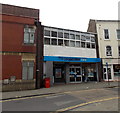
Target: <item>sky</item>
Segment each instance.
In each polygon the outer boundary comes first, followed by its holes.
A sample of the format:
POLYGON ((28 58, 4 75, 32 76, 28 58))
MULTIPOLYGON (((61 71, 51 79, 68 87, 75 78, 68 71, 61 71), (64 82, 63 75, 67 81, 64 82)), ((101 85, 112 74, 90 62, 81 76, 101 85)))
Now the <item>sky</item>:
POLYGON ((118 4, 119 0, 0 0, 0 3, 9 4, 19 6, 27 7, 31 8, 40 9, 40 20, 42 24, 43 25, 55 27, 67 29, 82 31, 86 32, 88 27, 88 24, 90 19, 105 20, 117 20, 118 18, 118 4))

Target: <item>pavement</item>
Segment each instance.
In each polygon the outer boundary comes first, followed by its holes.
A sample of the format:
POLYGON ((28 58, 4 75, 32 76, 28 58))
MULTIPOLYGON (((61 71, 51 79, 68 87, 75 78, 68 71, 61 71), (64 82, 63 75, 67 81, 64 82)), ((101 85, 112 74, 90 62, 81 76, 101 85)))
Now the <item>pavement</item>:
POLYGON ((27 97, 41 95, 46 95, 58 93, 65 92, 80 90, 95 89, 104 88, 108 88, 119 87, 119 82, 108 82, 110 83, 106 82, 88 82, 86 83, 79 83, 63 84, 56 84, 49 88, 45 88, 30 90, 19 91, 5 92, 0 92, 2 93, 2 97, 0 99, 6 100, 7 99, 12 99, 16 98, 27 97))

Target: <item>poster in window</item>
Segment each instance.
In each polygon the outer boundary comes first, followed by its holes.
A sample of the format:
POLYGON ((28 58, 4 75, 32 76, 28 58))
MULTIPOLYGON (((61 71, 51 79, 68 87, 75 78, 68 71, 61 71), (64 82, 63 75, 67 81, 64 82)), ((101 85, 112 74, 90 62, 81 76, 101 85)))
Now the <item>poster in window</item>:
POLYGON ((56 69, 55 72, 55 78, 61 78, 61 69, 56 69))

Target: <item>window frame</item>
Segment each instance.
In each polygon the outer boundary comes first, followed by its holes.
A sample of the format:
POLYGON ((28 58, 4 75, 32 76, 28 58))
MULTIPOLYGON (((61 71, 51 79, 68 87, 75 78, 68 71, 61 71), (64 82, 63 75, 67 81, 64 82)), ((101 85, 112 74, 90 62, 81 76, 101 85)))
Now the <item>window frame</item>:
POLYGON ((110 30, 109 29, 105 29, 103 30, 104 40, 110 40, 110 34, 110 30), (108 30, 108 36, 109 38, 107 39, 105 38, 106 34, 105 36, 105 30, 108 30))
POLYGON ((113 46, 107 45, 105 48, 105 53, 106 57, 112 57, 113 52, 112 47, 113 46), (107 48, 108 46, 111 47, 111 55, 107 55, 107 48))
POLYGON ((120 39, 119 39, 118 38, 118 32, 117 31, 119 30, 120 32, 120 29, 117 29, 116 28, 116 33, 117 41, 118 39, 119 41, 120 39))

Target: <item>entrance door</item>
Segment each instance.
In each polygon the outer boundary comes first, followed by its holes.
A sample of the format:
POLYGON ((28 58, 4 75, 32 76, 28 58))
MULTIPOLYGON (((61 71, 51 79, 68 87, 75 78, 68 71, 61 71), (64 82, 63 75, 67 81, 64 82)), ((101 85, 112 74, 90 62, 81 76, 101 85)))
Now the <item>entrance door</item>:
POLYGON ((111 73, 111 68, 110 67, 106 68, 108 67, 104 67, 103 72, 103 78, 105 81, 112 80, 111 73))
POLYGON ((81 69, 81 67, 70 67, 69 72, 70 72, 69 75, 71 84, 72 82, 75 83, 79 82, 77 83, 82 82, 81 69))

